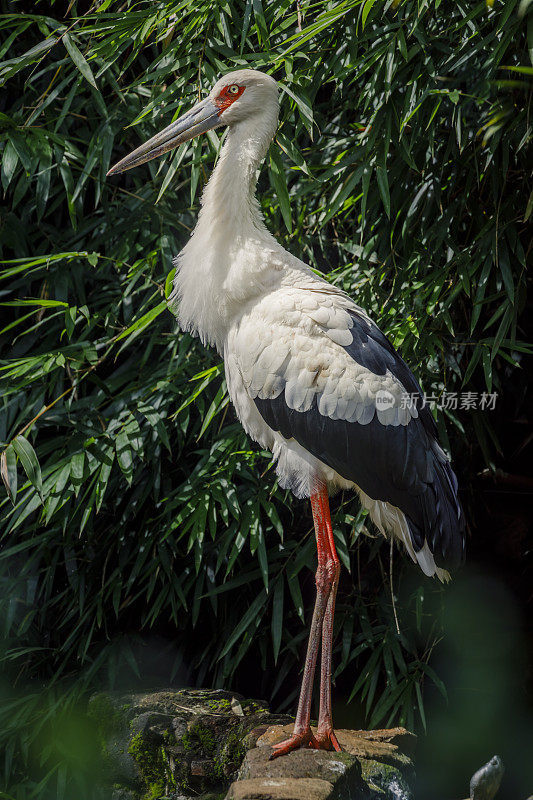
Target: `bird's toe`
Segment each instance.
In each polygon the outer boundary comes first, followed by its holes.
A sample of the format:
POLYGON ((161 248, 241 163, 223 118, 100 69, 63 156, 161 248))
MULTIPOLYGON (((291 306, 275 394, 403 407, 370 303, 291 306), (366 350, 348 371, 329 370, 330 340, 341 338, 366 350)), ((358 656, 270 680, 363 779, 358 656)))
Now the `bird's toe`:
POLYGON ((294 733, 287 739, 273 746, 273 752, 269 755, 269 760, 272 760, 282 755, 284 755, 294 750, 304 747, 316 749, 321 749, 310 728, 304 732, 294 733))
POLYGON ((339 743, 335 733, 332 728, 324 730, 319 730, 315 736, 313 737, 316 744, 310 746, 325 750, 340 752, 342 748, 339 743))

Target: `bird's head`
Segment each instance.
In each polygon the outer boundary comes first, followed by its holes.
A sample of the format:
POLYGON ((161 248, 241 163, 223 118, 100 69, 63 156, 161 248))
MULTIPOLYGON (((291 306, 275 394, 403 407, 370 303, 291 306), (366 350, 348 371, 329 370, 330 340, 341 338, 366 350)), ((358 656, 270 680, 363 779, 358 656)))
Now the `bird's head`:
POLYGON ((278 102, 276 81, 267 74, 252 69, 243 69, 226 74, 216 82, 207 98, 199 102, 191 109, 112 167, 106 174, 110 175, 125 171, 150 160, 207 131, 226 125, 231 126, 269 110, 277 117, 278 102))

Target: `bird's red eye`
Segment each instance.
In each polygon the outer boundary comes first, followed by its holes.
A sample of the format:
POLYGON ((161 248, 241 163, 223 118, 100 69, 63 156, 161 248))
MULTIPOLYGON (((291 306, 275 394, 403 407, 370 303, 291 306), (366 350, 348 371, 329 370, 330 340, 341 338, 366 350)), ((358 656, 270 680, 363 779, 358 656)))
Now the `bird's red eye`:
POLYGON ((224 87, 220 92, 214 101, 220 110, 219 115, 224 111, 236 100, 241 96, 245 89, 245 87, 237 84, 231 84, 224 87))

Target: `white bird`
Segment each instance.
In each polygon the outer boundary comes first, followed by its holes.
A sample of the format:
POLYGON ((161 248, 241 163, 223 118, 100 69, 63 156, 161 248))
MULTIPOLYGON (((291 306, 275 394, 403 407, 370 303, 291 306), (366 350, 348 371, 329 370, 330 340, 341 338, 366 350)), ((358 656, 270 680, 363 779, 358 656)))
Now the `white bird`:
POLYGON ((455 567, 463 558, 465 524, 457 493, 457 482, 448 458, 439 445, 433 416, 422 402, 421 390, 410 370, 371 318, 345 293, 314 274, 307 265, 284 249, 266 228, 255 195, 258 170, 276 131, 279 107, 277 83, 269 75, 247 68, 224 75, 214 86, 208 97, 113 167, 108 174, 121 172, 147 161, 208 130, 227 125, 229 130, 216 167, 203 193, 201 210, 192 236, 176 259, 176 277, 169 303, 182 328, 215 347, 224 359, 227 388, 238 417, 250 437, 273 453, 280 485, 311 501, 318 550, 317 594, 293 736, 275 747, 272 758, 302 746, 340 750, 331 722, 331 658, 334 608, 340 568, 331 526, 328 494, 339 489, 354 489, 379 530, 399 541, 427 576, 448 577, 445 567, 455 567), (319 718, 316 734, 310 728, 313 678, 321 640, 322 644, 319 718))

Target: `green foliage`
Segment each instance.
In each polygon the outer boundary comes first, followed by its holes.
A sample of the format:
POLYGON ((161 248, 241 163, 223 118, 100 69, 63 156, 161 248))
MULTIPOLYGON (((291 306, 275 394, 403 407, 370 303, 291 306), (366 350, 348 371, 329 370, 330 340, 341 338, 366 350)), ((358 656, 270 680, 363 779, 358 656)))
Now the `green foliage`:
MULTIPOLYGON (((73 771, 49 747, 38 761, 31 754, 37 720, 53 720, 66 682, 76 676, 76 690, 133 681, 142 672, 140 637, 152 630, 179 642, 167 681, 186 663, 196 684, 228 685, 242 677, 252 658, 266 678, 261 690, 286 707, 294 700, 304 640, 304 607, 311 603, 314 550, 309 512, 275 487, 268 453, 259 452, 244 436, 228 404, 220 359, 179 331, 165 304, 173 277, 172 258, 186 242, 197 215, 200 192, 220 146, 215 134, 184 144, 176 152, 118 178, 105 179, 109 166, 194 102, 225 69, 250 66, 271 71, 281 82, 281 123, 258 188, 267 224, 289 249, 351 292, 403 351, 428 393, 466 389, 499 391, 530 348, 523 330, 533 184, 525 156, 530 139, 532 7, 514 2, 401 2, 247 1, 74 3, 36 3, 28 15, 11 10, 0 18, 1 178, 5 201, 0 224, 1 472, 7 491, 1 501, 2 667, 20 686, 36 680, 51 687, 46 698, 3 690, 0 737, 6 753, 4 790, 18 797, 65 797, 73 771)), ((412 590, 399 608, 401 634, 396 632, 380 539, 361 540, 365 519, 350 496, 336 504, 335 533, 341 558, 353 577, 340 586, 336 653, 337 677, 348 674, 372 724, 425 722, 421 686, 425 676, 446 693, 427 661, 440 633, 426 607, 440 592, 430 584, 412 590)), ((498 444, 486 414, 445 410, 460 453, 474 441, 490 465, 498 444)), ((444 442, 448 442, 442 413, 439 422, 444 442)))

